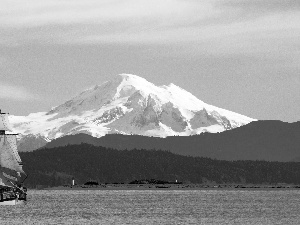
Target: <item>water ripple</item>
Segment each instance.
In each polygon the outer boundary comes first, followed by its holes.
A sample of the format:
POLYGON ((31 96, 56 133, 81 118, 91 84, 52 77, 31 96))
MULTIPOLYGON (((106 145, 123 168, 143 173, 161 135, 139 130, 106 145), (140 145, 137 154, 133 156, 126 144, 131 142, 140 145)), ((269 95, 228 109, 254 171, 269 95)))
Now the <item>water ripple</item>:
POLYGON ((70 191, 66 190, 61 191, 57 190, 29 190, 28 195, 28 202, 26 206, 1 206, 0 224, 245 224, 300 224, 300 192, 297 190, 272 191, 258 190, 253 191, 243 190, 75 190, 70 191))

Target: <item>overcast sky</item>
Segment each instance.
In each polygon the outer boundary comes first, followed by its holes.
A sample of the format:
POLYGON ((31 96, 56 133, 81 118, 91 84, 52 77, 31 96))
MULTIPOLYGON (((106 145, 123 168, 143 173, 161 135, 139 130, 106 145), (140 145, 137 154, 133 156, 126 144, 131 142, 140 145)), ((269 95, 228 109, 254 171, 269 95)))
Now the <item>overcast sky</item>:
POLYGON ((173 83, 189 91, 204 102, 258 119, 275 119, 292 122, 300 120, 300 1, 294 0, 141 0, 0 0, 0 109, 15 115, 26 115, 33 112, 45 111, 68 100, 92 85, 100 84, 121 73, 129 73, 138 75, 157 85, 173 83))

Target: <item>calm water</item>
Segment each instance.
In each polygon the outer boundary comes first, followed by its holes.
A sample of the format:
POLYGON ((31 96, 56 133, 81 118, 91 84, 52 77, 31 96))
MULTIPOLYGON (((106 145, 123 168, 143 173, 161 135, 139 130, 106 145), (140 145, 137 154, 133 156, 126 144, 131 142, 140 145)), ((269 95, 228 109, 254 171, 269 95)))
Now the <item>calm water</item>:
POLYGON ((140 190, 94 190, 64 191, 50 190, 52 191, 38 190, 29 190, 29 196, 27 206, 0 206, 0 224, 117 224, 300 224, 300 190, 285 190, 281 191, 277 190, 256 190, 252 191, 244 190, 140 190))

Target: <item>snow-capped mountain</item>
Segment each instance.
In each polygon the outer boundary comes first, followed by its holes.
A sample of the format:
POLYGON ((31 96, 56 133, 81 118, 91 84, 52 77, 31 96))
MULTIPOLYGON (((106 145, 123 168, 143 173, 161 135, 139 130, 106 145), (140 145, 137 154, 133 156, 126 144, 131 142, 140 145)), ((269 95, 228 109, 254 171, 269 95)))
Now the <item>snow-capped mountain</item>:
POLYGON ((66 135, 81 133, 85 133, 90 134, 95 137, 100 137, 110 133, 137 134, 143 135, 164 137, 172 135, 187 135, 198 134, 202 132, 209 132, 213 133, 235 128, 246 124, 254 120, 254 119, 220 108, 205 103, 194 96, 190 93, 173 84, 166 86, 157 86, 138 76, 127 74, 121 74, 111 81, 106 82, 84 91, 72 99, 58 106, 53 108, 48 112, 33 113, 26 116, 9 116, 15 132, 21 133, 21 137, 28 135, 35 136, 39 138, 43 137, 47 141, 66 135))

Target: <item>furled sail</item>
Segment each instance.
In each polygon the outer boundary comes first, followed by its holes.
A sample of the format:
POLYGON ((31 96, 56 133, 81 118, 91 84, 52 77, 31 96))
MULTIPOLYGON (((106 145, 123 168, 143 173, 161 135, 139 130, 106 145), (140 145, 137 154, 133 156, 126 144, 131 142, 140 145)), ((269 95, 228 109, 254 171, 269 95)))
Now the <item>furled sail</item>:
POLYGON ((0 130, 9 131, 11 132, 12 130, 12 128, 8 120, 8 114, 3 113, 2 114, 0 110, 0 130))

